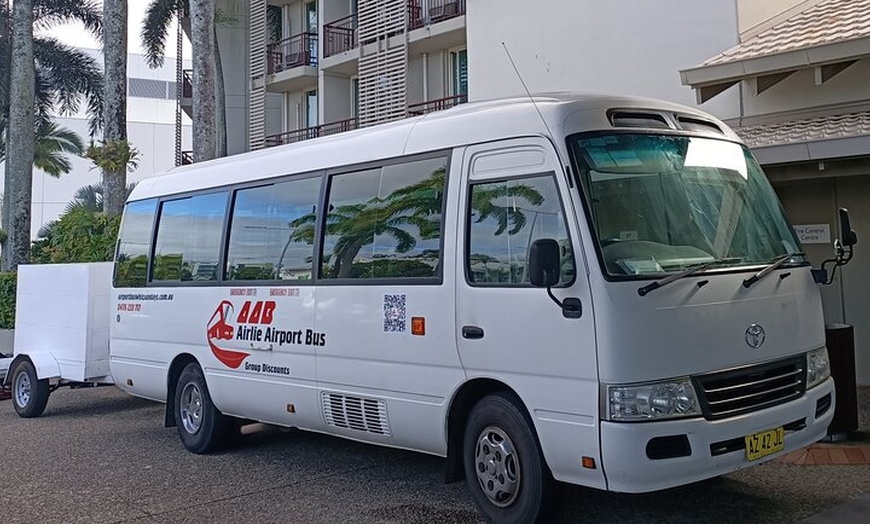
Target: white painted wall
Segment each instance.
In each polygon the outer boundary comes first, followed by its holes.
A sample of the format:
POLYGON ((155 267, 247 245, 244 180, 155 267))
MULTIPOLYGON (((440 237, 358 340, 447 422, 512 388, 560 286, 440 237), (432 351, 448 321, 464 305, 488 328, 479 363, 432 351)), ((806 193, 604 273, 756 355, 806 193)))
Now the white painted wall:
MULTIPOLYGON (((693 105, 696 97, 690 88, 681 85, 678 70, 695 66, 738 43, 738 20, 736 3, 732 0, 621 0, 617 2, 596 0, 563 0, 532 3, 520 0, 474 0, 467 2, 467 27, 470 97, 474 100, 524 94, 524 90, 503 49, 502 42, 506 44, 530 91, 537 92, 564 90, 647 96, 693 105)), ((738 90, 733 88, 702 107, 722 118, 736 117, 739 111, 738 90)))

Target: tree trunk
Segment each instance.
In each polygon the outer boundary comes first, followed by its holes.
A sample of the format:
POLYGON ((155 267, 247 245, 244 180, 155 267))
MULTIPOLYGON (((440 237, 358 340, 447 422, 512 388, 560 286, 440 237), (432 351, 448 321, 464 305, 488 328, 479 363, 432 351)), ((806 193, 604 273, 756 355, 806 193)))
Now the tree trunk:
POLYGON ((3 270, 14 271, 20 265, 29 261, 31 239, 32 169, 35 143, 34 122, 35 74, 33 40, 33 0, 15 0, 13 8, 12 61, 10 76, 10 114, 7 126, 7 151, 5 169, 5 193, 3 205, 3 223, 7 236, 3 251, 3 270))
MULTIPOLYGON (((128 11, 127 0, 103 0, 103 11, 104 35, 103 41, 104 64, 104 130, 103 135, 105 144, 126 140, 127 136, 126 122, 127 88, 127 17, 128 11)), ((115 170, 103 169, 103 211, 114 216, 122 213, 126 196, 126 182, 127 166, 124 165, 115 170)))
POLYGON ((227 130, 226 107, 226 96, 221 55, 217 35, 217 28, 215 23, 214 45, 215 65, 215 72, 216 80, 215 85, 216 107, 215 113, 216 127, 216 157, 220 158, 227 156, 227 130))
POLYGON ((216 148, 215 100, 215 83, 216 79, 215 68, 214 37, 215 9, 213 0, 190 0, 191 36, 193 56, 193 158, 195 163, 215 158, 216 148))

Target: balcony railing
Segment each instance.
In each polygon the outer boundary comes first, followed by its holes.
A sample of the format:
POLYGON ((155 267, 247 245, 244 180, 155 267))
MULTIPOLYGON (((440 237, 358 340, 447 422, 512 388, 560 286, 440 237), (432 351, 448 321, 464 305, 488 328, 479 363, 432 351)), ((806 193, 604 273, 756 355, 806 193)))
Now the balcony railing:
POLYGON ((431 100, 420 103, 414 104, 408 106, 408 111, 410 115, 422 115, 433 112, 448 109, 457 105, 468 102, 467 93, 459 95, 431 100))
POLYGON ((300 66, 308 66, 317 67, 318 34, 314 33, 302 33, 273 44, 269 44, 267 48, 268 60, 268 73, 272 74, 300 66))
POLYGON ((352 14, 348 16, 330 23, 323 26, 323 31, 325 40, 324 45, 324 56, 328 57, 356 48, 357 44, 357 14, 352 14))
POLYGON ((292 143, 323 136, 331 135, 356 129, 358 126, 358 118, 352 118, 350 119, 328 123, 265 137, 264 147, 269 147, 292 143))
POLYGON ((194 163, 193 156, 193 151, 182 151, 181 154, 181 165, 187 165, 192 164, 194 163))
POLYGON ((182 73, 182 98, 193 98, 193 69, 185 69, 182 73))
POLYGON ((432 24, 460 16, 465 14, 466 10, 466 0, 408 0, 408 21, 409 29, 416 29, 428 24, 432 24))

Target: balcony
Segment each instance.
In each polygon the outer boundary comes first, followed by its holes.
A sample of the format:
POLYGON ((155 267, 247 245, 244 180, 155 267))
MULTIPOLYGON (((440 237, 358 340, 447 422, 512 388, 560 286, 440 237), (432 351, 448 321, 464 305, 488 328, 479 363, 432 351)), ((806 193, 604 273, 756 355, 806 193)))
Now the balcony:
POLYGON ((448 109, 468 101, 468 94, 463 94, 454 96, 435 99, 415 104, 408 105, 408 113, 412 116, 417 116, 426 114, 437 111, 448 109))
POLYGON ((189 99, 193 97, 193 69, 184 69, 182 73, 182 99, 189 99))
POLYGON ((317 86, 318 72, 318 33, 302 33, 267 46, 267 74, 265 81, 267 91, 279 93, 303 90, 317 86))
POLYGON ((464 15, 466 11, 465 0, 408 0, 408 28, 411 30, 464 15))
POLYGON ((357 14, 352 14, 348 16, 327 24, 323 25, 324 40, 324 58, 330 57, 356 48, 358 44, 357 37, 357 14))
POLYGON ((352 118, 350 119, 328 123, 265 137, 264 147, 270 147, 303 141, 309 139, 336 134, 352 130, 357 129, 358 125, 358 118, 352 118))
POLYGON ((302 33, 272 44, 267 45, 268 67, 268 74, 274 74, 298 67, 306 66, 317 67, 317 59, 318 37, 317 33, 302 33))
POLYGON ((181 154, 181 165, 189 165, 194 163, 193 158, 193 151, 182 151, 181 154))

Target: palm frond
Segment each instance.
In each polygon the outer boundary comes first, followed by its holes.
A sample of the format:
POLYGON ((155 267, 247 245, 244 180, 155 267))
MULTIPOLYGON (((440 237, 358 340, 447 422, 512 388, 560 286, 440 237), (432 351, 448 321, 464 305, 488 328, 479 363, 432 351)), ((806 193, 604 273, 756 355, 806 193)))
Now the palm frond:
POLYGON ((34 38, 34 52, 38 74, 55 95, 58 109, 61 113, 72 113, 77 111, 83 98, 87 105, 87 110, 90 120, 91 132, 102 126, 103 84, 102 72, 96 60, 86 53, 61 43, 54 38, 46 37, 34 38))
POLYGON ((101 3, 91 0, 33 0, 34 20, 34 29, 45 29, 70 22, 81 22, 87 30, 100 40, 102 36, 102 16, 101 3))
POLYGON ((186 0, 152 0, 147 8, 140 35, 149 67, 156 68, 160 67, 164 64, 165 50, 170 23, 176 18, 179 9, 186 4, 186 0))
POLYGON ((84 150, 84 145, 80 137, 74 132, 66 128, 61 127, 51 121, 38 126, 36 137, 34 159, 34 166, 43 171, 47 174, 56 178, 71 171, 72 167, 66 155, 80 156, 84 150))

